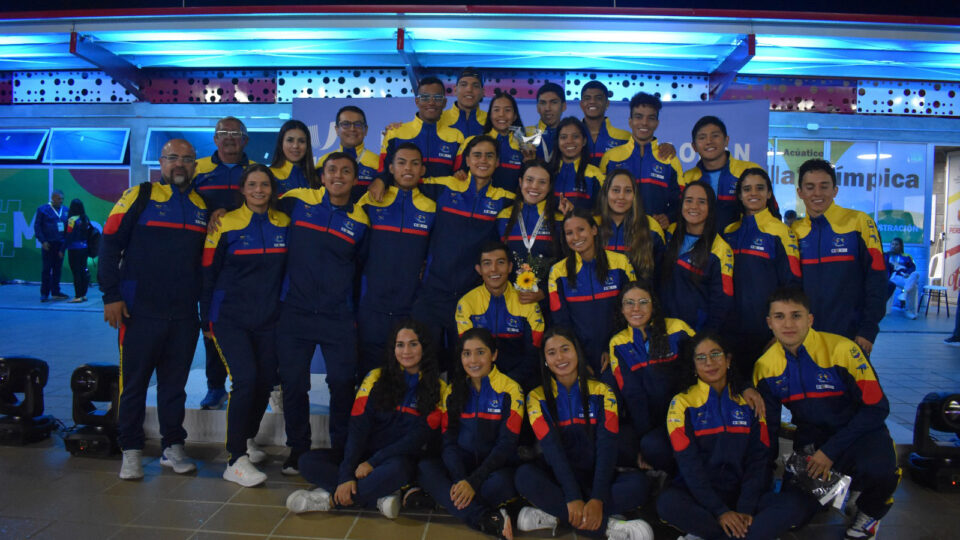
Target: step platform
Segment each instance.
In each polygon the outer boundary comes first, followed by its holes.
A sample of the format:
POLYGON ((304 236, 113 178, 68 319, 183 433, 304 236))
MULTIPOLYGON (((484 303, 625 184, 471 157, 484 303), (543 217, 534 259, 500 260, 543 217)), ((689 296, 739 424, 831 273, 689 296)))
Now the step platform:
MULTIPOLYGON (((220 410, 200 410, 200 403, 207 391, 205 370, 201 369, 194 369, 190 373, 186 387, 186 395, 184 427, 187 433, 187 442, 225 443, 226 438, 226 407, 220 410)), ((326 448, 330 447, 329 436, 329 395, 324 374, 311 374, 310 409, 310 420, 313 448, 326 448)), ((262 445, 284 446, 286 441, 282 413, 274 410, 268 405, 257 436, 257 442, 262 445)), ((157 399, 156 384, 148 388, 144 427, 146 438, 159 439, 160 435, 156 407, 157 399)))

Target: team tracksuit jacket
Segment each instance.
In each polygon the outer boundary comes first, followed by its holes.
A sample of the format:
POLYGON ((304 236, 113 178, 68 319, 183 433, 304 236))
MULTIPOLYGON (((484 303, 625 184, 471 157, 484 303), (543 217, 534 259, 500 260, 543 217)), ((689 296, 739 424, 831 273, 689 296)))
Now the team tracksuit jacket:
POLYGON ((464 138, 480 135, 487 120, 487 113, 478 107, 473 111, 462 111, 454 101, 453 106, 443 112, 438 124, 448 126, 461 132, 464 138))
POLYGON ((378 170, 378 175, 390 184, 392 180, 388 167, 392 160, 397 146, 406 142, 413 142, 421 150, 426 168, 426 177, 446 177, 452 175, 455 170, 455 163, 460 149, 464 142, 464 135, 458 130, 452 127, 441 124, 424 123, 418 115, 413 120, 387 132, 382 145, 378 170))
POLYGON ((658 158, 659 147, 656 138, 639 148, 632 136, 627 143, 606 152, 601 160, 600 169, 607 178, 614 169, 621 168, 629 170, 636 179, 647 215, 666 214, 671 223, 676 221, 679 214, 682 185, 682 168, 676 156, 667 161, 663 161, 658 158))
MULTIPOLYGON (((595 166, 599 165, 604 154, 608 151, 618 146, 625 144, 632 139, 632 133, 628 131, 612 126, 611 122, 609 118, 605 117, 595 142, 590 136, 586 141, 590 154, 590 163, 595 166)), ((585 126, 585 120, 582 120, 585 126)))
POLYGON ((597 262, 596 257, 585 264, 578 253, 569 255, 576 258, 576 287, 572 286, 567 272, 566 259, 562 259, 552 267, 548 281, 548 288, 553 324, 573 329, 594 372, 600 374, 601 354, 605 351, 614 331, 618 297, 623 286, 637 278, 634 269, 624 254, 606 251, 609 267, 608 275, 604 283, 599 281, 596 268, 597 262))
POLYGON ((851 475, 853 479, 852 489, 863 491, 857 502, 859 509, 874 519, 881 519, 890 508, 900 476, 895 449, 885 424, 889 411, 889 404, 870 362, 854 342, 840 335, 817 331, 811 328, 794 356, 779 343, 775 344, 754 365, 753 381, 766 403, 767 422, 771 432, 771 440, 777 441, 782 405, 791 411, 792 421, 797 427, 793 448, 800 449, 810 445, 821 451, 834 462, 833 469, 851 475))
POLYGON ((238 163, 234 165, 223 164, 216 151, 209 157, 200 158, 196 162, 195 175, 193 181, 194 188, 207 204, 207 209, 211 212, 218 209, 234 210, 240 207, 241 203, 239 180, 244 170, 250 163, 245 153, 241 157, 238 163))
POLYGON ((793 228, 799 242, 804 288, 810 299, 811 313, 815 314, 814 327, 818 330, 840 334, 850 339, 861 336, 872 342, 876 340, 879 322, 884 316, 888 278, 882 252, 882 244, 874 220, 864 213, 831 204, 822 216, 812 219, 808 216, 794 223, 793 228))
POLYGON ((660 283, 660 297, 667 316, 681 319, 697 331, 706 330, 720 330, 733 305, 734 287, 734 255, 728 244, 717 234, 712 245, 705 269, 693 265, 691 259, 691 251, 679 254, 668 282, 660 283))
POLYGON ((443 442, 441 459, 425 459, 420 462, 419 483, 451 514, 476 529, 486 512, 516 497, 513 481, 516 450, 524 413, 524 399, 520 386, 495 367, 482 381, 480 391, 476 390, 471 382, 467 384, 468 394, 457 422, 450 422, 448 414, 448 401, 452 391, 452 385, 446 385, 441 401, 443 442), (465 479, 478 495, 465 509, 457 509, 450 497, 451 485, 465 479))
MULTIPOLYGON (((763 168, 755 163, 731 158, 727 150, 727 160, 725 165, 719 169, 719 176, 715 191, 717 198, 715 213, 717 230, 723 231, 729 225, 734 222, 738 212, 738 203, 735 192, 740 175, 746 170, 752 168, 763 168)), ((711 174, 715 171, 707 171, 701 159, 696 166, 684 173, 682 182, 684 186, 698 180, 703 180, 712 185, 711 174)))
POLYGON ((767 309, 766 302, 771 293, 779 287, 801 285, 801 267, 797 239, 793 232, 766 208, 753 216, 745 216, 738 222, 732 223, 726 228, 723 237, 733 251, 736 271, 734 275, 734 289, 737 293, 733 300, 733 313, 727 319, 726 328, 736 336, 765 343, 772 336, 766 323, 767 309))
POLYGON ((508 283, 503 295, 494 298, 483 284, 468 293, 458 302, 455 316, 458 334, 462 334, 471 328, 487 328, 497 338, 498 350, 497 367, 510 378, 526 388, 532 388, 539 376, 538 353, 544 329, 544 321, 538 303, 521 304, 516 290, 512 284, 508 283))
POLYGON ((306 176, 300 166, 286 160, 283 165, 279 167, 269 167, 277 181, 278 191, 277 196, 281 195, 293 189, 302 188, 308 188, 312 187, 306 176))
POLYGON ((562 162, 555 176, 554 185, 554 193, 557 198, 565 197, 576 207, 594 210, 595 202, 602 188, 605 178, 603 172, 592 163, 587 165, 584 171, 583 185, 577 186, 577 173, 580 163, 580 158, 571 163, 562 162))

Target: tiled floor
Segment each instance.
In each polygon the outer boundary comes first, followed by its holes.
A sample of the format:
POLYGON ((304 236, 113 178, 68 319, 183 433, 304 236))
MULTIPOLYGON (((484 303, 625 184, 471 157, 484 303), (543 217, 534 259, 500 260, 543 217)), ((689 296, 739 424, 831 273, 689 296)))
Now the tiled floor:
MULTIPOLYGON (((486 538, 462 526, 443 513, 404 515, 392 522, 370 512, 347 512, 313 515, 290 515, 283 506, 289 492, 306 486, 298 476, 292 480, 279 474, 284 449, 272 448, 273 460, 265 469, 270 478, 265 486, 243 489, 220 479, 226 457, 220 445, 188 445, 188 451, 201 465, 196 474, 181 476, 159 466, 157 442, 153 441, 147 447, 146 479, 137 483, 117 480, 118 461, 70 457, 57 437, 29 447, 0 447, 0 539, 41 538, 67 539, 316 538, 387 540, 446 539, 468 540, 486 538)), ((71 425, 69 378, 75 367, 89 361, 116 363, 116 333, 102 322, 100 299, 77 305, 60 303, 38 304, 36 286, 0 286, 0 355, 27 354, 48 360, 52 371, 45 392, 47 411, 71 425)), ((891 403, 890 426, 898 443, 909 443, 916 403, 929 391, 960 390, 960 349, 945 347, 941 342, 954 324, 945 314, 909 322, 893 312, 885 321, 872 358, 891 403)), ((957 538, 960 525, 960 494, 942 494, 920 487, 906 477, 895 495, 897 503, 883 522, 880 539, 935 540, 957 538)), ((838 513, 825 512, 803 530, 786 534, 782 539, 838 539, 843 537, 843 519, 838 513)), ((675 539, 678 533, 656 523, 657 539, 675 539)), ((193 367, 203 367, 199 349, 193 367)), ((561 538, 576 538, 572 533, 561 534, 561 538)))

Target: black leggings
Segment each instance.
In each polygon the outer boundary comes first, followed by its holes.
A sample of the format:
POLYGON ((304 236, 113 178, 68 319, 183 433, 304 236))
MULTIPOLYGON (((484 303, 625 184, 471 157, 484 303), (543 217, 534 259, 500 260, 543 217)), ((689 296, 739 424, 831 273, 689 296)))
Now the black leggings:
POLYGON ((86 296, 87 291, 90 283, 90 277, 87 263, 88 249, 68 249, 68 261, 73 277, 75 289, 74 297, 78 298, 86 296))

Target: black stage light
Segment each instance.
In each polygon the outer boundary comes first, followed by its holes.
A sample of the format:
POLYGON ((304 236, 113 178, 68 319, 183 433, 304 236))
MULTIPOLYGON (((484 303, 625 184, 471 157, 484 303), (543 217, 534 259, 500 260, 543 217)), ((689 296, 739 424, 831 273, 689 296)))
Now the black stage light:
POLYGON ((0 414, 5 414, 0 419, 0 444, 9 445, 23 445, 39 441, 48 437, 56 427, 52 417, 43 415, 44 408, 43 389, 47 382, 49 371, 48 364, 42 360, 26 357, 0 357, 0 414), (17 394, 23 394, 22 400, 17 398, 17 394))
POLYGON ((960 413, 960 393, 943 392, 927 394, 917 408, 914 430, 913 452, 909 461, 912 479, 917 482, 939 491, 960 491, 960 413), (931 430, 944 433, 932 435, 931 430))
POLYGON ((65 448, 74 456, 88 456, 105 457, 120 452, 117 437, 119 386, 119 367, 114 365, 90 363, 80 366, 73 373, 71 379, 71 387, 73 394, 73 419, 77 427, 65 437, 65 448), (107 408, 98 409, 96 402, 108 403, 107 408))

